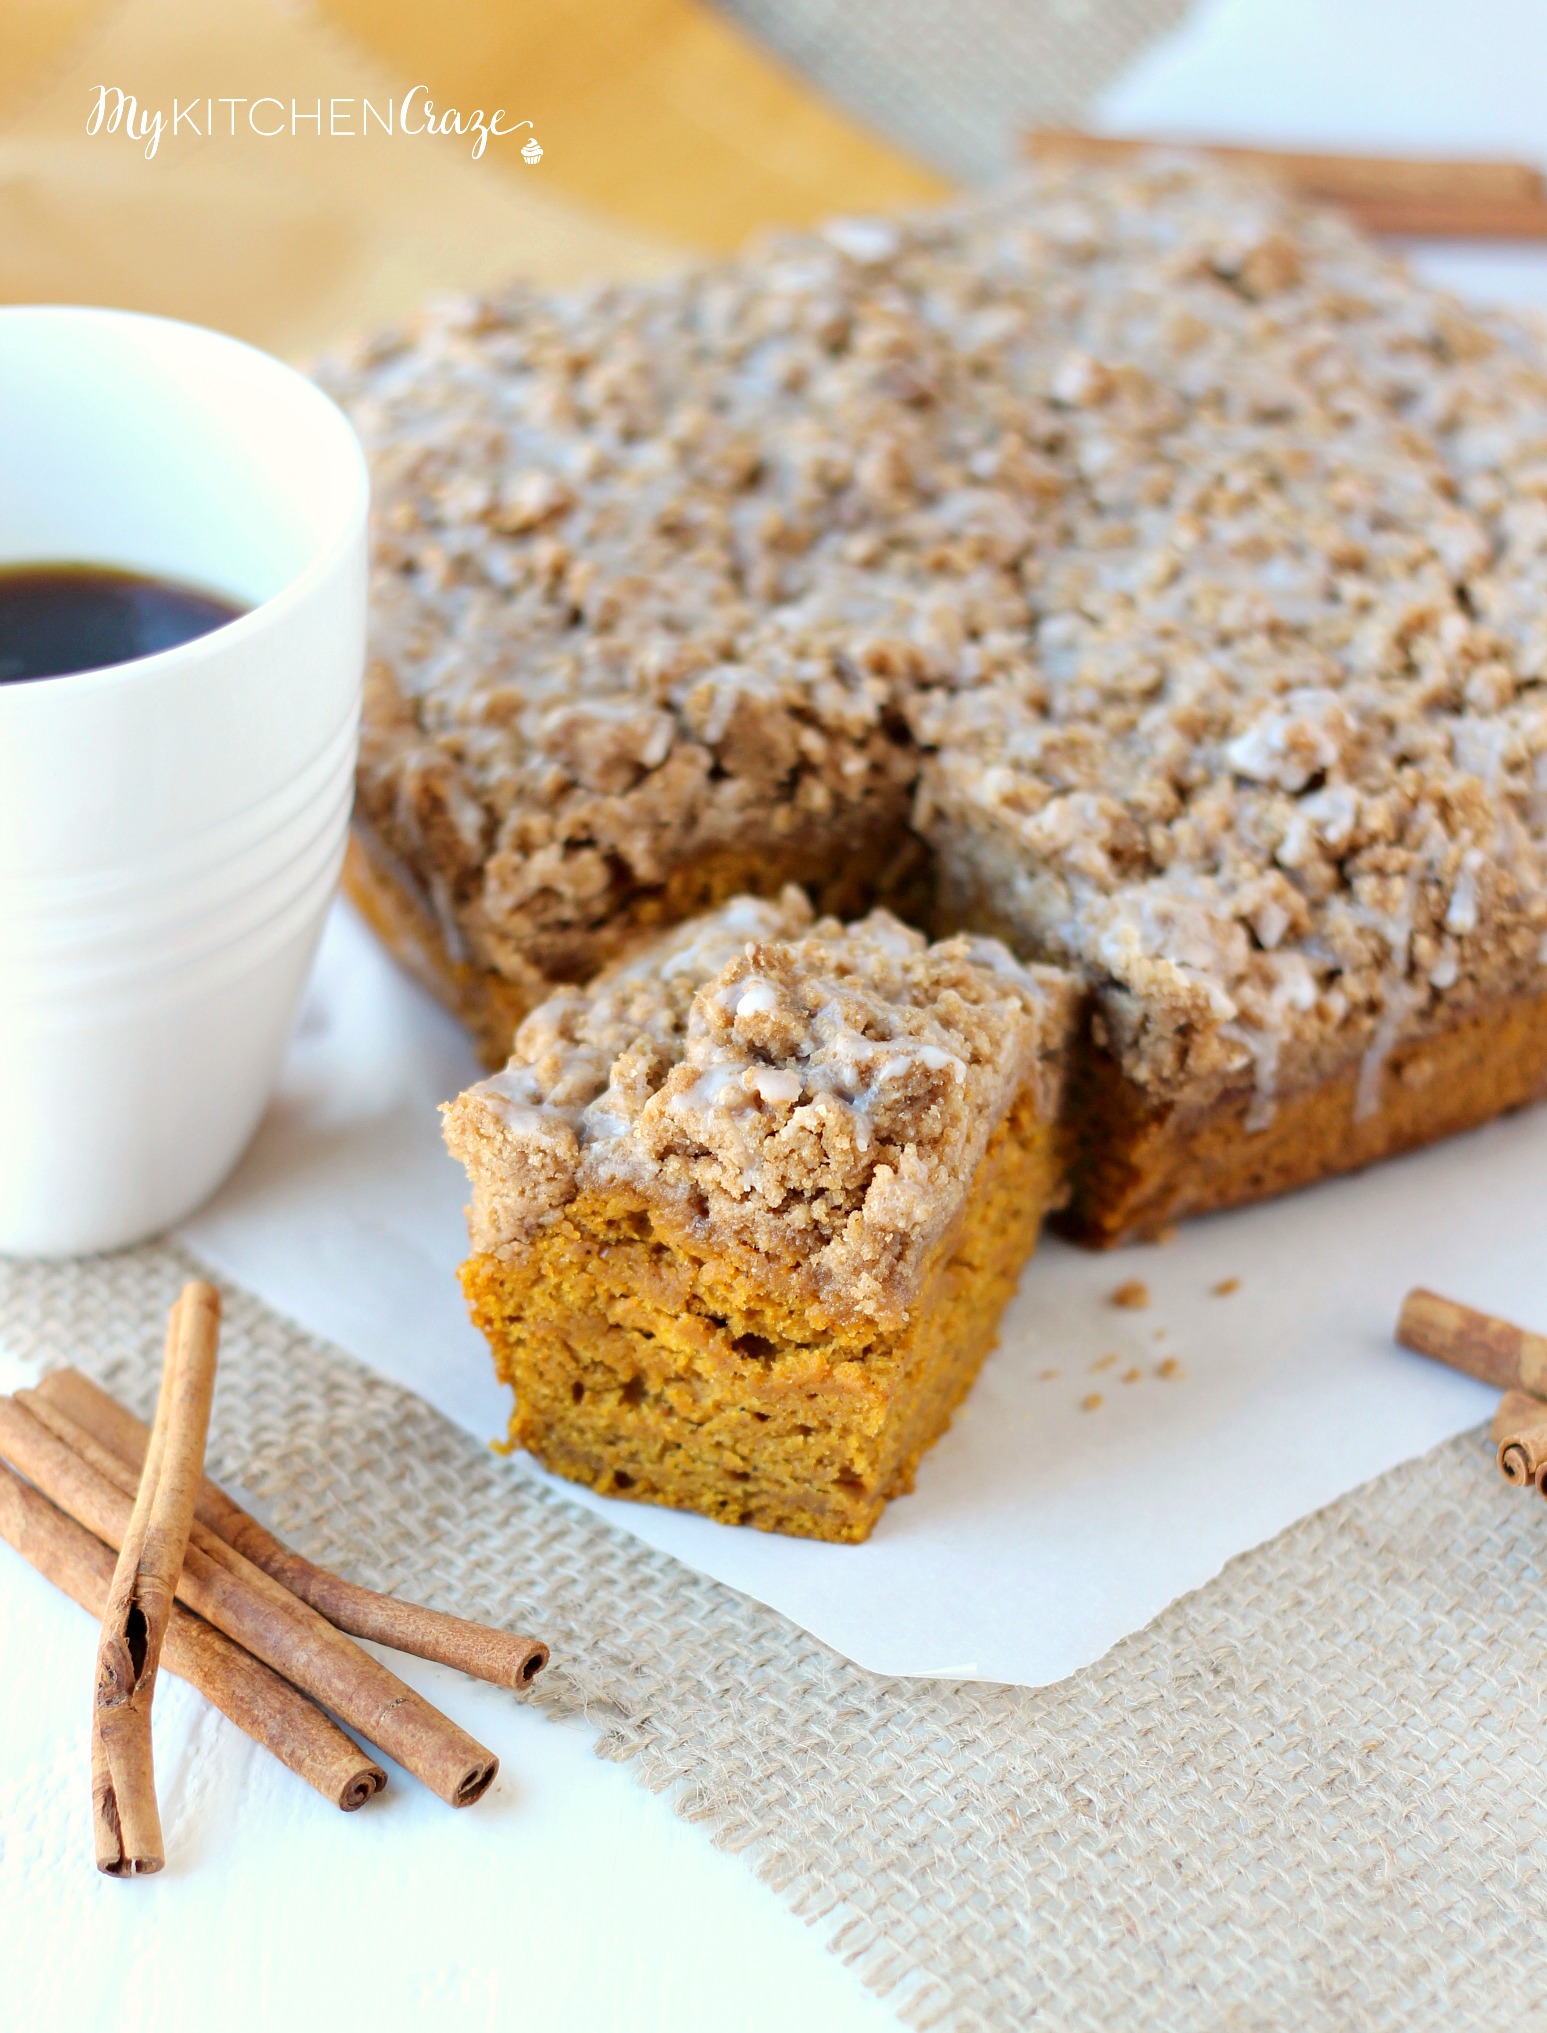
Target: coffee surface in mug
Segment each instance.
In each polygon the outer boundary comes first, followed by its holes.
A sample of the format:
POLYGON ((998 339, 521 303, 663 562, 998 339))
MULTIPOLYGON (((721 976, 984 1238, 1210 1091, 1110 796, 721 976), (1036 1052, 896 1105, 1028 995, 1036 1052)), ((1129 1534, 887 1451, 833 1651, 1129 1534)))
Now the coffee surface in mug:
POLYGON ((173 581, 114 568, 81 563, 34 563, 0 569, 0 684, 33 680, 98 668, 146 657, 210 633, 248 610, 220 596, 173 581))

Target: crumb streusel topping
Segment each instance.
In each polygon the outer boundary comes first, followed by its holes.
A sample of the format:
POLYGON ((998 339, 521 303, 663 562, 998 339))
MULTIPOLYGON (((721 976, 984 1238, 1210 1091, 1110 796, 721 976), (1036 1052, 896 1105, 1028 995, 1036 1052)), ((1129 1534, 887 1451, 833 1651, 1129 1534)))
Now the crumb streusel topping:
POLYGON ((1384 1054, 1444 1011, 1540 982, 1547 911, 1547 600, 1542 600, 1547 391, 1541 345, 1515 324, 1469 317, 1343 226, 1274 196, 1155 166, 1138 186, 1096 178, 1084 192, 1094 255, 1042 264, 1061 330, 1042 323, 1022 362, 1025 381, 1059 406, 1069 469, 1059 536, 1039 556, 1027 656, 1014 672, 920 697, 916 731, 931 749, 918 821, 999 888, 998 912, 1023 946, 1074 965, 1101 990, 1103 1027, 1129 1075, 1170 1096, 1205 1097, 1250 1070, 1263 1120, 1280 1085, 1315 1078, 1361 1051, 1360 1107, 1376 1106, 1384 1054))
POLYGON ((798 1286, 827 1311, 886 1319, 905 1311, 928 1253, 963 1208, 968 1184, 995 1128, 1030 1080, 1044 1116, 1056 1111, 1074 985, 1055 970, 1020 965, 996 940, 964 936, 933 944, 883 910, 851 925, 816 920, 796 889, 773 901, 744 897, 662 938, 588 987, 560 991, 521 1024, 509 1066, 448 1105, 445 1138, 472 1178, 471 1231, 477 1251, 518 1244, 585 1190, 630 1187, 693 1235, 798 1286))
POLYGON ((1374 1107, 1390 1046, 1450 1010, 1539 981, 1547 922, 1547 378, 1541 341, 1505 319, 1479 320, 1415 281, 1338 221, 1156 167, 1141 184, 1156 200, 1143 209, 1101 178, 1083 191, 1093 249, 1084 263, 1055 262, 1061 334, 1025 360, 1026 381, 1060 404, 1071 484, 1058 541, 1041 556, 1024 664, 986 684, 922 695, 914 725, 932 750, 917 814, 924 830, 986 877, 1021 947, 1074 964, 1101 990, 1102 1021, 1127 1073, 1168 1096, 1206 1097, 1249 1070, 1264 1119, 1277 1089, 1364 1052, 1359 1106, 1374 1107))
POLYGON ((1518 321, 1466 313, 1332 219, 1219 171, 1157 159, 1123 166, 1044 165, 1001 191, 906 223, 849 223, 680 280, 552 302, 523 295, 445 311, 407 344, 365 354, 337 383, 372 451, 377 493, 376 660, 362 767, 361 806, 432 892, 454 948, 512 973, 543 926, 603 922, 627 890, 777 814, 795 826, 883 796, 914 769, 901 721, 928 755, 917 820, 945 858, 972 868, 1020 950, 1073 963, 1094 986, 1123 1069, 1160 1095, 1203 1098, 1246 1075, 1269 1110, 1275 1090, 1362 1052, 1368 1106, 1393 1043, 1484 998, 1540 983, 1547 918, 1547 377, 1541 340, 1518 321))
POLYGON ((565 300, 512 296, 443 310, 403 345, 382 344, 330 377, 371 451, 375 500, 372 658, 360 778, 362 814, 428 890, 453 952, 521 979, 531 945, 605 925, 628 899, 696 856, 757 837, 826 829, 879 806, 900 829, 915 765, 887 661, 854 656, 854 630, 813 615, 774 625, 810 596, 825 564, 864 570, 877 523, 915 493, 910 475, 932 473, 951 353, 890 280, 881 240, 795 242, 759 262, 565 300))

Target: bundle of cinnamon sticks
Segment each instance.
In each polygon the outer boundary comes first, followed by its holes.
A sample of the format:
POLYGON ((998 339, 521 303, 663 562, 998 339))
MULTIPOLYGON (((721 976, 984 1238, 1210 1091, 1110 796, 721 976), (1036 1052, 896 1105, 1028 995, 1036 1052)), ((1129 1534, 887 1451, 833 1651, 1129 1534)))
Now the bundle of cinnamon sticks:
POLYGON ((1395 1338, 1403 1345, 1500 1388, 1504 1391, 1491 1430, 1500 1472, 1509 1484, 1534 1488, 1547 1498, 1547 1336, 1540 1335, 1417 1287, 1403 1301, 1395 1338))
POLYGON ((92 1734, 92 1795, 98 1866, 111 1876, 139 1875, 161 1869, 165 1856, 154 1781, 150 1718, 158 1666, 188 1681, 243 1730, 344 1811, 357 1809, 386 1785, 386 1774, 340 1723, 386 1753, 454 1807, 479 1800, 497 1773, 497 1759, 353 1640, 366 1638, 516 1690, 529 1684, 548 1661, 545 1644, 368 1590, 316 1565, 278 1540, 202 1473, 219 1337, 220 1297, 210 1285, 192 1280, 171 1310, 156 1417, 149 1429, 80 1371, 63 1369, 0 1403, 0 1533, 44 1576, 101 1620, 92 1734))
POLYGON ((1547 185, 1536 166, 1512 160, 1397 157, 1200 144, 1163 143, 1153 139, 1097 135, 1070 129, 1044 128, 1028 134, 1025 147, 1032 160, 1116 162, 1156 146, 1180 146, 1285 184, 1302 199, 1343 209, 1369 232, 1417 238, 1508 240, 1547 240, 1547 185))

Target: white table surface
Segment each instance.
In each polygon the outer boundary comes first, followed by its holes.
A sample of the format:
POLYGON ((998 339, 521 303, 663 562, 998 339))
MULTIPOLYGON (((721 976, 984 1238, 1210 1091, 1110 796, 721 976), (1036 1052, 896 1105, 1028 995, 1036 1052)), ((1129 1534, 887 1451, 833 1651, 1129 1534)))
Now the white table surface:
POLYGON ((392 1667, 499 1754, 501 1775, 477 1807, 453 1812, 390 1764, 388 1793, 354 1816, 333 1810, 179 1682, 164 1675, 156 1699, 156 1757, 169 1863, 160 1876, 127 1883, 100 1878, 92 1866, 87 1719, 96 1633, 91 1619, 5 1551, 0 1561, 0 1622, 7 1659, 0 1725, 0 2024, 16 2033, 212 2033, 352 2033, 601 2029, 687 2033, 815 2033, 895 2027, 895 2019, 737 1857, 724 1854, 619 1766, 593 1757, 589 1729, 552 1725, 513 1697, 392 1653, 392 1667))
MULTIPOLYGON (((503 1775, 485 1803, 455 1815, 400 1775, 384 1800, 353 1818, 333 1813, 173 1680, 158 1697, 158 1759, 169 1838, 168 1871, 132 1885, 100 1880, 91 1867, 85 1750, 92 1623, 7 1553, 0 1560, 0 1624, 10 1669, 0 1687, 0 2023, 34 2033, 112 2027, 161 2033, 331 2028, 583 2029, 627 2025, 632 2033, 782 2033, 895 2026, 897 2021, 751 1873, 618 1767, 593 1758, 585 1729, 553 1726, 498 1693, 413 1661, 393 1664, 501 1754, 503 1775)), ((1180 32, 1140 61, 1104 104, 1110 127, 1352 146, 1516 152, 1547 160, 1547 8, 1531 0, 1260 0, 1207 0, 1180 32)), ((1451 284, 1547 307, 1547 258, 1518 250, 1440 251, 1433 265, 1451 284)))

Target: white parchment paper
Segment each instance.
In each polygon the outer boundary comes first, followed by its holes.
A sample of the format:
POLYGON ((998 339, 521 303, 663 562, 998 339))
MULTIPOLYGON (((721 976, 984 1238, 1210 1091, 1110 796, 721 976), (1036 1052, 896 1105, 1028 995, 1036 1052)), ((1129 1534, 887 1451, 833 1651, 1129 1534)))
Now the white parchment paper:
MULTIPOLYGON (((1394 1347, 1389 1334, 1403 1290, 1419 1281, 1536 1324, 1547 1322, 1547 1110, 1538 1110, 1413 1157, 1266 1206, 1188 1224, 1173 1242, 1096 1256, 1048 1239, 1029 1266, 994 1353, 952 1429, 924 1461, 915 1493, 892 1504, 864 1547, 798 1542, 553 1484, 685 1562, 772 1605, 866 1667, 885 1672, 1045 1684, 1078 1669, 1237 1554, 1370 1477, 1487 1416, 1495 1394, 1394 1347), (1152 1295, 1139 1311, 1111 1304, 1114 1288, 1137 1277, 1152 1295)), ((240 1172, 184 1234, 197 1250, 276 1306, 424 1396, 480 1438, 502 1434, 508 1409, 481 1340, 466 1320, 454 1273, 465 1248, 463 1175, 440 1146, 436 1105, 478 1073, 461 1030, 397 970, 346 906, 332 918, 279 1096, 240 1172)))

